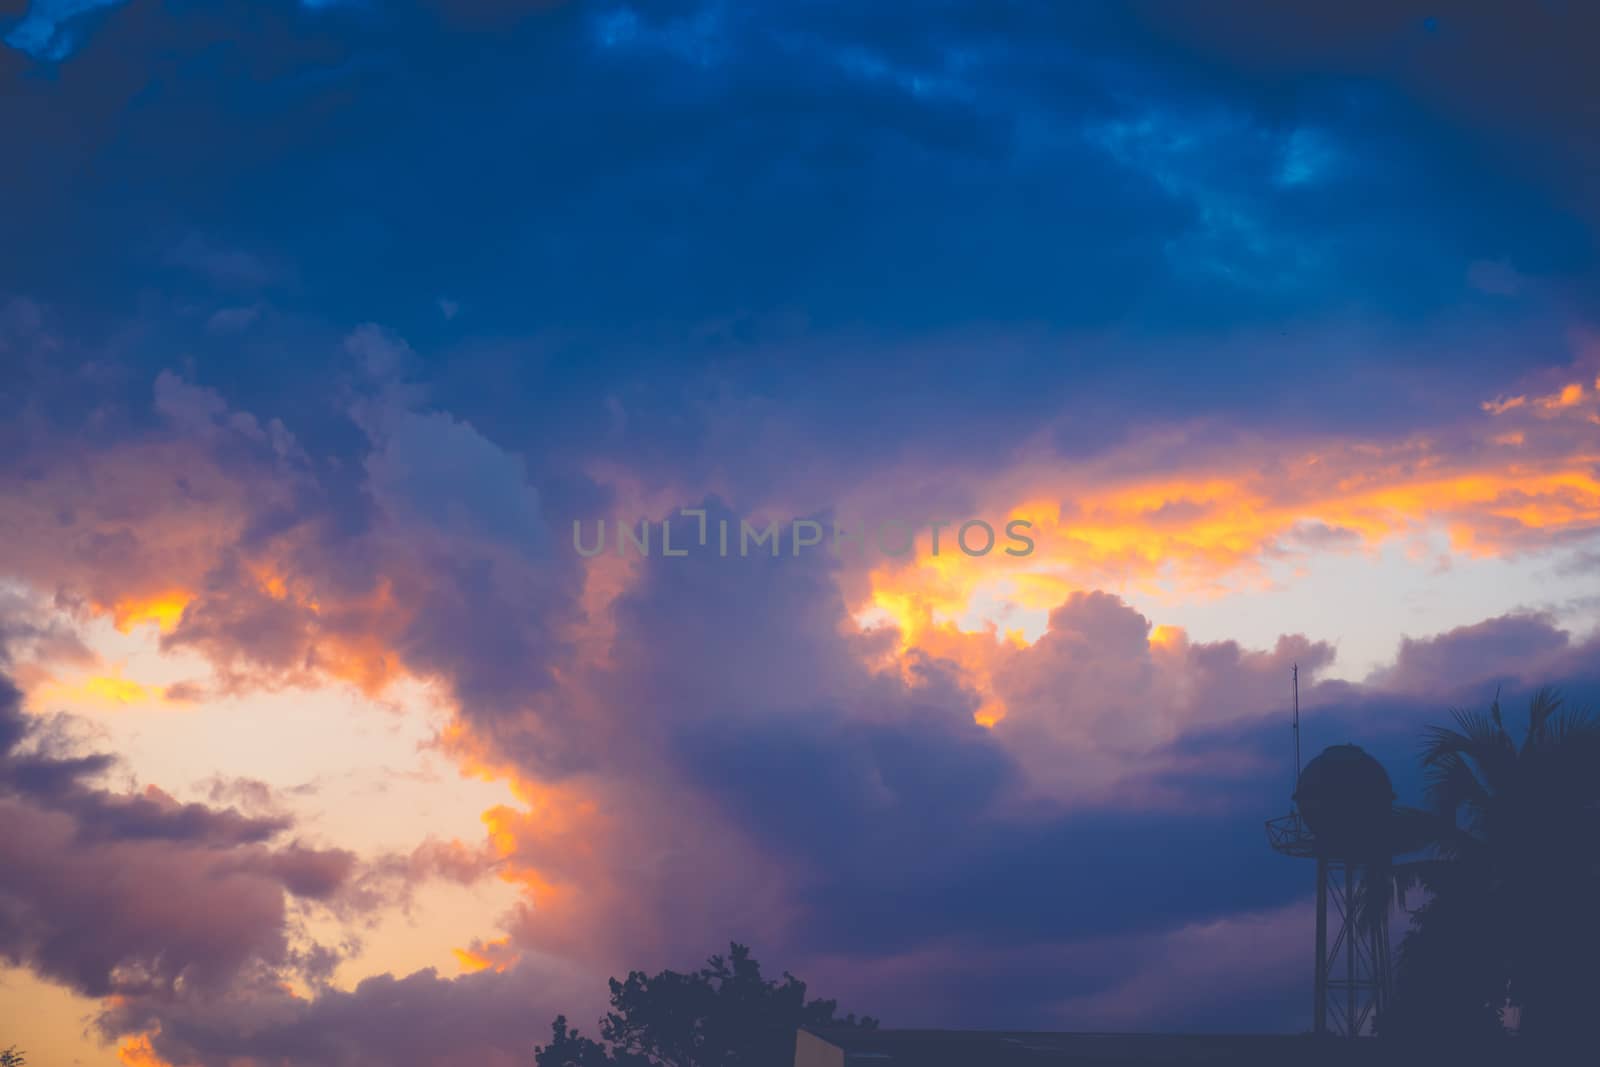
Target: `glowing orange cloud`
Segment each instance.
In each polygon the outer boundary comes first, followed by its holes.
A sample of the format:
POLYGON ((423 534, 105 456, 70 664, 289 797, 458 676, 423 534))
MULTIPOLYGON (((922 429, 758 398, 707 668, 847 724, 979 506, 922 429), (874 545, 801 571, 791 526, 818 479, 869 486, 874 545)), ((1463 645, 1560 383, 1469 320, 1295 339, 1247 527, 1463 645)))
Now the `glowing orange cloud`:
MULTIPOLYGON (((1274 442, 1260 440, 1213 455, 1161 442, 1145 474, 1126 456, 1074 469, 1055 461, 1019 465, 980 490, 975 514, 1030 521, 1036 550, 1026 558, 989 554, 979 559, 948 549, 935 558, 925 538, 913 558, 872 561, 854 614, 861 626, 893 625, 900 634, 898 657, 914 651, 953 661, 984 695, 996 648, 1023 640, 1012 617, 1021 608, 1038 620, 1078 588, 1136 592, 1154 600, 1219 595, 1272 580, 1269 565, 1334 552, 1369 551, 1396 539, 1443 533, 1454 552, 1475 557, 1509 556, 1600 529, 1600 441, 1577 427, 1600 416, 1587 410, 1598 397, 1579 383, 1546 394, 1485 403, 1490 414, 1520 422, 1514 430, 1478 426, 1450 437, 1380 442, 1332 441, 1281 456, 1274 442), (1187 469, 1173 469, 1174 454, 1185 456, 1187 469)), ((1002 705, 986 694, 977 721, 990 726, 1006 714, 1002 705)), ((1173 642, 1176 634, 1159 627, 1151 637, 1152 649, 1173 642)))
POLYGON ((154 596, 128 599, 100 609, 112 615, 115 627, 121 632, 128 633, 138 626, 154 623, 162 634, 171 632, 178 624, 186 607, 193 599, 193 595, 183 590, 170 590, 154 596))
POLYGON ((462 971, 470 973, 491 969, 497 972, 503 972, 513 966, 520 957, 520 952, 513 947, 509 936, 490 941, 475 939, 468 948, 454 948, 453 953, 462 971))
POLYGON ((1539 406, 1548 410, 1560 410, 1575 407, 1583 401, 1584 395, 1584 386, 1580 383, 1573 383, 1564 387, 1560 392, 1545 397, 1539 398, 1536 402, 1539 406))
MULTIPOLYGON (((543 911, 554 910, 573 903, 573 886, 559 873, 533 861, 537 855, 559 855, 570 861, 591 856, 596 835, 602 832, 597 805, 575 784, 547 785, 529 779, 510 764, 494 758, 491 749, 457 719, 441 730, 441 744, 455 759, 461 774, 484 781, 504 781, 521 806, 495 805, 480 816, 495 855, 502 861, 496 867, 501 880, 519 887, 525 899, 543 911)), ((463 967, 484 956, 494 946, 475 943, 472 949, 455 951, 463 967)))
POLYGON ((118 708, 169 703, 164 687, 148 685, 123 677, 121 666, 112 666, 107 672, 87 675, 72 681, 49 677, 31 686, 29 692, 30 703, 47 707, 59 706, 107 708, 118 708))
POLYGON ((1184 630, 1180 627, 1169 625, 1158 625, 1153 627, 1148 641, 1153 647, 1166 648, 1174 647, 1185 640, 1184 630))
POLYGON ((97 676, 89 678, 82 686, 87 695, 107 702, 126 704, 146 702, 158 698, 158 692, 151 688, 118 676, 97 676))
POLYGON ((177 1067, 158 1056, 153 1048, 148 1034, 137 1034, 124 1039, 120 1043, 117 1050, 119 1062, 127 1067, 177 1067))
POLYGON ((337 634, 326 637, 319 643, 316 664, 334 678, 351 683, 368 696, 377 696, 406 673, 400 657, 379 634, 337 634))
POLYGON ((725 862, 761 865, 732 833, 717 830, 722 814, 716 803, 692 787, 676 788, 669 782, 603 775, 563 777, 555 782, 538 781, 498 753, 495 742, 458 720, 443 732, 442 745, 466 775, 507 784, 517 800, 489 808, 482 816, 499 879, 518 890, 519 902, 502 920, 505 942, 476 942, 455 954, 462 968, 514 965, 514 950, 620 966, 681 942, 686 930, 662 925, 652 895, 677 890, 717 901, 726 921, 782 908, 769 894, 735 890, 733 883, 705 883, 699 873, 725 862))
POLYGON ((985 595, 1000 604, 1047 609, 1074 587, 1135 588, 1154 596, 1223 592, 1228 580, 1251 579, 1271 559, 1334 549, 1372 548, 1391 538, 1433 530, 1448 531, 1455 550, 1480 557, 1512 553, 1545 537, 1600 528, 1600 484, 1590 455, 1451 470, 1442 456, 1404 455, 1381 461, 1351 453, 1301 456, 1270 477, 1249 469, 1194 479, 1176 477, 1080 490, 1073 507, 1053 512, 1032 504, 1015 509, 1007 518, 1026 516, 1034 523, 1037 548, 1032 556, 1014 560, 949 553, 875 567, 870 578, 871 595, 860 610, 863 621, 893 621, 909 647, 934 623, 958 618, 985 595))
MULTIPOLYGON (((1576 407, 1583 403, 1587 392, 1582 382, 1573 382, 1550 394, 1531 398, 1522 395, 1485 402, 1482 409, 1493 415, 1500 415, 1529 405, 1543 412, 1557 412, 1576 407)), ((1595 390, 1600 391, 1600 379, 1596 380, 1595 390)))
MULTIPOLYGON (((265 558, 244 561, 243 567, 260 593, 300 612, 307 649, 301 663, 312 672, 356 686, 368 697, 378 697, 392 684, 408 674, 395 646, 398 635, 410 622, 414 613, 400 599, 389 576, 380 577, 371 592, 330 603, 319 597, 309 582, 295 575, 277 560, 265 558)), ((110 614, 117 629, 125 633, 152 622, 164 636, 177 630, 186 610, 197 604, 204 608, 204 593, 174 588, 153 596, 130 597, 107 606, 92 605, 97 614, 110 614)), ((126 686, 119 692, 123 703, 145 698, 126 686)), ((82 694, 107 699, 114 695, 104 682, 96 692, 82 694)))

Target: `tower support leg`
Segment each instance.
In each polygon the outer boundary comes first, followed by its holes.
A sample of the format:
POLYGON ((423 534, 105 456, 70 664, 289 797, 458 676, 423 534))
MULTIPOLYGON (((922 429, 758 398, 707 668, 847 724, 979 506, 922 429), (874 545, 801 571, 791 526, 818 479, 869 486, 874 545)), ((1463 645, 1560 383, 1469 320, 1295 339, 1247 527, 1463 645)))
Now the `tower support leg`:
POLYGON ((1345 1023, 1348 1038, 1355 1038, 1360 1034, 1360 1018, 1357 1013, 1358 998, 1357 975, 1357 953, 1361 937, 1360 922, 1360 904, 1356 898, 1356 869, 1353 864, 1347 863, 1343 865, 1344 875, 1344 921, 1347 931, 1344 941, 1346 960, 1346 993, 1347 1005, 1345 1023))
POLYGON ((1317 863, 1314 995, 1314 1034, 1327 1035, 1327 985, 1328 969, 1327 948, 1328 861, 1320 856, 1317 863))

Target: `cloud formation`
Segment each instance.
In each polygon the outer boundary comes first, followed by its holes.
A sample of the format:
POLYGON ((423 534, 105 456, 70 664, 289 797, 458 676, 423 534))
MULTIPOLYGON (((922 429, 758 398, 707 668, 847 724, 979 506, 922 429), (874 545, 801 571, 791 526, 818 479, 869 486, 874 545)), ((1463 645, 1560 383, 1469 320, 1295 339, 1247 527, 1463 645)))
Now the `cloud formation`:
POLYGON ((0 955, 100 1003, 126 1062, 239 1067, 523 1062, 553 1009, 591 1010, 606 973, 690 964, 730 936, 892 1023, 1296 1026, 1286 995, 1308 879, 1260 841, 1288 794, 1287 673, 1299 665, 1308 744, 1362 742, 1413 792, 1415 730, 1449 706, 1548 680, 1594 695, 1600 352, 1592 339, 1594 206, 1571 181, 1594 152, 1585 99, 1588 14, 1565 8, 1512 16, 1370 4, 1224 21, 1170 8, 954 2, 910 20, 866 5, 367 4, 220 2, 206 5, 35 2, 0 29, 0 128, 29 149, 1 224, 0 292, 0 639, 10 685, 0 699, 0 955), (505 791, 466 840, 429 839, 396 815, 378 851, 312 838, 316 799, 231 773, 187 794, 51 711, 216 724, 243 700, 286 709, 353 689, 366 700, 425 702, 433 752, 505 791), (921 552, 910 559, 581 557, 566 542, 571 520, 665 520, 690 506, 727 518, 1027 518, 1040 548, 1026 561, 921 552), (348 974, 354 943, 381 919, 426 912, 429 887, 494 881, 517 902, 438 955, 469 973, 348 974), (1394 651, 1372 675, 1352 681, 1339 642, 1369 631, 1394 651), (1358 610, 1327 593, 1333 564, 1383 586, 1358 610), (1275 608, 1269 597, 1305 582, 1313 611, 1275 608), (1388 587, 1400 574, 1450 622, 1388 587))
MULTIPOLYGON (((10 566, 78 618, 157 630, 162 649, 198 654, 216 674, 208 686, 233 693, 341 681, 379 695, 403 677, 442 681, 454 716, 441 741, 469 772, 511 783, 519 804, 487 811, 484 846, 434 844, 375 860, 281 840, 293 828, 282 816, 229 814, 153 792, 110 802, 61 769, 28 772, 62 780, 51 810, 64 865, 69 841, 170 851, 158 860, 259 902, 236 932, 206 931, 220 963, 168 954, 157 986, 197 967, 220 997, 258 986, 251 973, 327 973, 327 949, 295 942, 292 901, 312 902, 348 919, 405 901, 415 883, 499 877, 523 895, 496 938, 462 950, 488 974, 510 975, 531 958, 608 971, 678 961, 733 931, 820 966, 970 943, 1009 945, 1040 936, 1070 955, 1095 935, 1166 937, 1295 900, 1290 871, 1269 872, 1251 824, 1279 798, 1261 776, 1282 761, 1254 733, 1282 706, 1286 671, 1298 663, 1310 693, 1335 656, 1331 644, 1289 634, 1264 651, 1194 639, 1092 586, 1096 575, 1172 565, 1223 578, 1286 552, 1348 551, 1427 523, 1454 523, 1468 551, 1521 552, 1589 529, 1586 473, 1561 474, 1577 439, 1566 420, 1540 418, 1516 446, 1478 445, 1480 426, 1445 427, 1434 440, 1331 443, 1307 460, 1262 462, 1237 486, 1221 473, 1192 483, 1172 470, 1177 441, 1156 439, 1060 475, 1019 460, 999 483, 944 497, 946 503, 1065 498, 1053 515, 1033 504, 1046 569, 1018 582, 1019 602, 1049 606, 1045 629, 1028 638, 959 626, 933 612, 971 600, 982 576, 969 559, 949 555, 876 570, 822 553, 786 558, 581 559, 553 534, 550 513, 572 502, 536 489, 529 463, 431 402, 409 344, 379 327, 359 328, 341 346, 351 363, 341 405, 358 445, 354 457, 312 453, 282 421, 256 417, 173 372, 158 374, 149 401, 157 418, 114 452, 31 453, 51 476, 10 483, 20 521, 10 566), (1212 867, 1177 895, 1135 863, 1104 899, 1072 874, 1075 864, 1115 865, 1131 839, 1179 863, 1205 840, 1212 867), (859 610, 884 607, 885 626, 861 628, 859 610), (1536 463, 1551 471, 1546 497, 1526 472, 1536 463), (1241 899, 1240 871, 1258 888, 1241 899)), ((1542 668, 1561 678, 1582 671, 1581 643, 1551 622, 1527 616, 1402 645, 1395 663, 1354 694, 1330 689, 1342 720, 1369 732, 1372 701, 1405 694, 1407 712, 1375 735, 1388 739, 1430 691, 1542 668)), ((121 959, 184 937, 154 913, 136 923, 150 938, 74 968, 37 947, 15 949, 43 972, 105 996, 121 959)), ((12 623, 17 639, 61 657, 82 654, 55 624, 12 623)), ((185 1048, 149 1004, 120 1024, 173 1054, 185 1048)), ((1198 449, 1189 464, 1242 465, 1257 442, 1234 435, 1198 449)), ((1041 991, 1030 1018, 1048 1018, 1052 997, 1110 1010, 1109 988, 1041 991)), ((326 1010, 320 995, 285 1002, 291 1018, 326 1010)), ((740 518, 713 496, 695 501, 716 520, 740 518)), ((455 980, 411 978, 447 1001, 455 980)), ((102 862, 150 863, 138 850, 102 862)), ((642 500, 619 481, 615 501, 642 500)))

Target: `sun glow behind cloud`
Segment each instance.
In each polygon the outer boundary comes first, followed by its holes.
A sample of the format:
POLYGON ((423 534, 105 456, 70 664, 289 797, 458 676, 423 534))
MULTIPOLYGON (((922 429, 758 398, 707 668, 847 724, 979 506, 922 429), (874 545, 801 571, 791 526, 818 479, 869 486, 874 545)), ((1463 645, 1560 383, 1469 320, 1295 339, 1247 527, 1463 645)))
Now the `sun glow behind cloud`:
MULTIPOLYGON (((161 802, 239 803, 237 796, 271 797, 272 811, 294 812, 301 839, 355 850, 363 855, 406 854, 425 838, 460 841, 467 850, 485 837, 479 813, 519 801, 501 783, 463 774, 435 746, 451 712, 426 685, 397 677, 385 681, 378 699, 330 669, 319 683, 292 689, 175 700, 166 695, 205 673, 206 661, 189 651, 164 649, 157 625, 119 626, 113 611, 86 619, 77 629, 93 662, 82 664, 21 664, 18 675, 34 679, 25 706, 39 714, 68 713, 107 741, 120 758, 112 782, 126 782, 161 802)), ((334 984, 350 988, 372 972, 408 973, 430 966, 454 969, 454 946, 478 942, 518 899, 518 888, 492 881, 476 885, 423 885, 402 914, 380 915, 335 972, 334 984)), ((301 934, 338 944, 347 934, 337 917, 313 912, 300 916, 301 934)), ((148 1044, 133 1038, 121 1051, 128 1063, 153 1062, 148 1044)))
POLYGON ((117 1050, 119 1061, 126 1067, 173 1067, 155 1053, 148 1034, 139 1034, 122 1040, 119 1044, 117 1050))
POLYGON ((1059 505, 1038 502, 1014 509, 1007 516, 1033 522, 1038 549, 1026 559, 970 558, 950 550, 935 558, 924 552, 908 565, 880 565, 872 570, 872 606, 915 631, 926 617, 960 618, 980 590, 1005 581, 1009 596, 994 599, 1001 606, 1036 610, 1059 602, 1061 593, 1075 587, 1111 588, 1179 599, 1219 595, 1259 578, 1269 561, 1328 552, 1373 551, 1389 541, 1446 531, 1455 551, 1471 556, 1515 555, 1600 529, 1600 448, 1558 452, 1544 457, 1522 454, 1520 437, 1515 448, 1491 443, 1487 454, 1463 460, 1425 440, 1392 446, 1352 444, 1282 460, 1220 458, 1232 472, 1140 479, 1110 486, 1059 481, 1059 505))
POLYGON ((150 597, 131 598, 106 607, 97 607, 101 611, 110 613, 117 629, 125 633, 145 624, 154 624, 160 632, 166 633, 175 628, 182 616, 184 609, 193 598, 192 594, 180 589, 150 597))
POLYGON ((166 700, 163 687, 148 685, 123 677, 119 667, 113 667, 110 673, 88 675, 76 681, 51 681, 36 687, 31 694, 32 701, 40 706, 84 708, 114 708, 134 705, 159 704, 166 700))
MULTIPOLYGON (((1057 464, 1024 465, 997 478, 979 497, 992 511, 1031 522, 1037 549, 1028 557, 970 557, 947 546, 935 557, 924 539, 915 558, 874 564, 854 616, 862 627, 895 626, 902 655, 914 648, 957 661, 988 694, 987 645, 1032 643, 1047 629, 1049 611, 1075 589, 1108 589, 1160 610, 1190 613, 1208 603, 1224 614, 1234 600, 1270 592, 1344 556, 1377 561, 1390 546, 1402 546, 1419 559, 1513 560, 1583 543, 1600 529, 1600 445, 1583 426, 1596 397, 1571 384, 1523 409, 1531 415, 1511 436, 1495 425, 1478 424, 1445 438, 1421 437, 1393 442, 1333 441, 1279 455, 1267 441, 1210 455, 1198 448, 1184 467, 1147 477, 1064 470, 1057 464), (1004 511, 1006 493, 1029 501, 1004 511), (1436 540, 1447 539, 1442 558, 1436 540)), ((976 718, 987 726, 1004 717, 1005 708, 991 693, 976 718)), ((1498 417, 1522 408, 1520 399, 1484 407, 1498 417)), ((1325 609, 1318 622, 1337 631, 1345 628, 1325 609)))

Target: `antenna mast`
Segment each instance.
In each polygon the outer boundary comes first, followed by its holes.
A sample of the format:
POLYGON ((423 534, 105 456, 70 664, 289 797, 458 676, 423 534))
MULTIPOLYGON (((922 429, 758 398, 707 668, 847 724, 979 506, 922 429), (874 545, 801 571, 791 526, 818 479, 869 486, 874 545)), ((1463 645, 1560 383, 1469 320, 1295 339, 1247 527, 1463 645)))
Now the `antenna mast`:
POLYGON ((1296 662, 1293 666, 1292 674, 1293 694, 1293 726, 1294 738, 1295 772, 1294 786, 1297 790, 1301 769, 1300 738, 1300 713, 1298 693, 1298 666, 1296 662))

